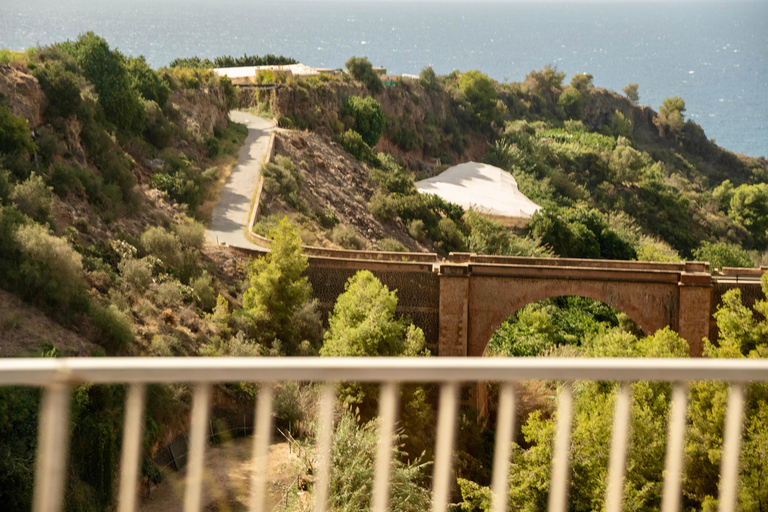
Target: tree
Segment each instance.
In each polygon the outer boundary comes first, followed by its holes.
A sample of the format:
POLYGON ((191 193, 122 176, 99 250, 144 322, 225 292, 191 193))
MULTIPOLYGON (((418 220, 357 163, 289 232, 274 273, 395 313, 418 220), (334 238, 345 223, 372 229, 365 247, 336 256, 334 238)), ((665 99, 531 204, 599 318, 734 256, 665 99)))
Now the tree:
POLYGON ((370 147, 375 146, 383 132, 386 121, 385 115, 378 101, 371 97, 363 98, 356 96, 352 96, 347 99, 342 109, 342 114, 351 116, 354 120, 353 129, 361 135, 366 144, 370 147))
POLYGON ((310 300, 312 290, 307 277, 302 275, 308 266, 308 258, 302 254, 301 240, 297 229, 286 217, 268 234, 272 241, 270 252, 262 258, 253 259, 249 264, 248 274, 251 286, 244 294, 243 307, 249 313, 255 324, 254 331, 262 345, 273 346, 278 339, 287 355, 311 351, 311 340, 300 340, 301 334, 297 328, 298 320, 307 304, 312 304, 310 300))
POLYGON ((384 90, 379 75, 374 71, 372 66, 367 57, 358 58, 353 56, 347 61, 345 65, 350 74, 357 80, 364 84, 371 94, 379 94, 384 90))
POLYGON ((45 66, 38 67, 33 72, 48 100, 46 112, 51 118, 60 117, 66 118, 75 113, 81 104, 80 87, 77 75, 69 71, 58 61, 49 61, 45 66))
POLYGON ((163 110, 171 94, 170 86, 167 81, 159 76, 154 70, 150 68, 143 56, 136 58, 128 58, 126 66, 129 74, 132 87, 146 100, 153 101, 163 110))
POLYGON ((574 87, 568 86, 561 94, 558 99, 558 105, 562 107, 567 119, 581 119, 582 115, 582 101, 583 103, 582 93, 574 87))
POLYGON ((570 82, 570 86, 583 93, 589 92, 594 88, 593 81, 593 77, 591 74, 583 73, 581 74, 575 74, 572 78, 570 82))
POLYGON ((128 70, 125 61, 125 57, 116 51, 111 51, 107 42, 92 32, 84 33, 69 47, 83 71, 86 78, 94 85, 99 97, 98 101, 104 110, 107 119, 119 129, 139 134, 143 128, 145 112, 137 91, 131 87, 128 70))
POLYGON ((463 73, 459 79, 459 86, 466 100, 472 107, 477 122, 482 126, 488 126, 496 117, 496 105, 497 93, 492 80, 486 75, 477 70, 474 70, 463 73))
POLYGON ((768 184, 761 183, 753 185, 742 185, 733 190, 728 214, 731 219, 745 227, 752 234, 754 248, 763 250, 768 244, 768 184))
POLYGON ((749 268, 754 267, 754 263, 746 251, 737 245, 720 242, 721 243, 713 243, 705 241, 700 248, 696 249, 693 254, 694 258, 699 261, 708 261, 712 269, 721 269, 725 267, 742 267, 749 268))
POLYGON ((630 83, 622 89, 628 99, 632 105, 636 105, 639 101, 639 95, 638 91, 639 85, 636 83, 630 83))
POLYGON ((419 83, 425 90, 430 91, 435 91, 440 89, 440 85, 437 81, 437 77, 432 67, 428 66, 421 70, 419 77, 419 83))
POLYGON ((668 97, 663 102, 658 115, 653 121, 659 130, 660 136, 664 136, 667 128, 675 134, 679 134, 682 130, 684 126, 684 119, 682 114, 686 109, 684 100, 679 97, 668 97))
POLYGON ((345 283, 345 292, 338 297, 329 321, 329 329, 325 334, 323 346, 319 353, 323 356, 416 356, 424 353, 424 335, 420 328, 410 325, 404 319, 396 319, 397 296, 395 291, 391 291, 384 285, 369 271, 359 271, 345 283))

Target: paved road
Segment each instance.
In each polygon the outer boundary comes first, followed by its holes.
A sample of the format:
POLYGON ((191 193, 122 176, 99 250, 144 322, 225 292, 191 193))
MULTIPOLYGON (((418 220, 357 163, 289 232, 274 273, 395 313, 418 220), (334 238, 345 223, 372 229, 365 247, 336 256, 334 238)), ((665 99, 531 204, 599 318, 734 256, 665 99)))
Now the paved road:
POLYGON ((249 219, 249 207, 257 186, 260 168, 265 158, 270 135, 274 128, 272 121, 239 111, 231 111, 230 117, 233 121, 244 124, 248 127, 248 135, 238 154, 238 163, 233 169, 221 192, 219 204, 213 210, 211 227, 206 234, 209 241, 216 243, 225 243, 231 246, 253 248, 254 244, 245 237, 245 232, 249 219))

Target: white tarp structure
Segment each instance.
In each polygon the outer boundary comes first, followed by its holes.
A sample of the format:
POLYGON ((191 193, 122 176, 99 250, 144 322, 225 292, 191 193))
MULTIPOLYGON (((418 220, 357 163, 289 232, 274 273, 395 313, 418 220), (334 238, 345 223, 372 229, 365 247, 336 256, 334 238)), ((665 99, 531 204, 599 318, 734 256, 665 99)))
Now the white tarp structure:
POLYGON ((471 209, 488 215, 521 219, 530 219, 533 214, 541 208, 519 191, 516 181, 512 175, 502 169, 482 163, 468 162, 449 168, 437 176, 415 183, 419 192, 436 194, 447 201, 457 204, 466 209, 471 209))

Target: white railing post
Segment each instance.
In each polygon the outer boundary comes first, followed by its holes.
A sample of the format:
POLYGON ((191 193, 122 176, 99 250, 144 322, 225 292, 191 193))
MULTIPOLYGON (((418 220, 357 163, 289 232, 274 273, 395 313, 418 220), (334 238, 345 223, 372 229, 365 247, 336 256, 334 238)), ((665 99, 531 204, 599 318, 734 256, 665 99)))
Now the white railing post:
POLYGON ((630 384, 622 383, 616 392, 614 412, 611 447, 608 472, 608 482, 606 488, 606 512, 621 512, 622 508, 624 480, 625 476, 630 423, 631 405, 630 384))
POLYGON ((392 458, 394 430, 399 399, 399 390, 396 382, 386 382, 381 386, 379 402, 379 422, 378 443, 373 485, 373 501, 372 512, 387 512, 389 506, 391 463, 392 458))
POLYGON ((252 480, 250 508, 251 512, 266 512, 267 483, 269 462, 269 449, 271 440, 273 388, 272 383, 266 383, 260 386, 254 420, 256 431, 254 436, 252 480))
POLYGON ((570 459, 570 443, 573 403, 571 382, 565 382, 558 395, 559 399, 557 414, 556 436, 554 444, 550 490, 548 505, 548 512, 567 512, 570 459))
POLYGON ((139 463, 142 449, 143 419, 146 386, 142 383, 134 383, 129 386, 126 401, 126 408, 121 459, 120 492, 118 503, 118 512, 134 512, 136 507, 137 487, 137 482, 139 474, 139 463))
POLYGON ((452 455, 457 419, 458 392, 459 386, 457 382, 447 382, 442 384, 440 394, 438 417, 438 428, 435 453, 435 462, 433 476, 433 512, 445 512, 448 508, 448 503, 450 492, 450 479, 452 471, 452 455))
POLYGON ((38 448, 33 503, 33 512, 60 512, 63 507, 64 488, 66 482, 67 450, 69 441, 70 389, 68 385, 62 382, 54 382, 45 388, 42 399, 38 436, 38 448))
POLYGON ((508 479, 510 456, 510 449, 513 438, 515 411, 515 394, 513 384, 505 381, 500 388, 498 406, 497 430, 494 453, 492 480, 492 489, 493 493, 492 504, 492 512, 503 512, 507 511, 508 489, 508 479))
POLYGON ((678 512, 682 495, 681 490, 687 409, 687 387, 685 383, 678 382, 673 385, 670 409, 669 430, 667 438, 667 443, 663 490, 661 512, 678 512))
POLYGON ((736 512, 737 506, 739 475, 739 464, 742 435, 745 397, 744 392, 744 385, 740 383, 732 383, 729 395, 724 430, 721 466, 721 475, 719 501, 719 512, 736 512))
POLYGON ((335 396, 335 386, 331 383, 325 383, 322 388, 320 394, 319 428, 317 449, 318 459, 317 475, 315 493, 315 512, 325 512, 327 509, 330 490, 332 463, 333 419, 335 396))
POLYGON ((200 512, 202 504, 202 492, 204 469, 204 462, 210 404, 211 388, 210 383, 197 383, 194 389, 193 405, 191 418, 189 463, 187 469, 187 478, 184 505, 184 512, 200 512))

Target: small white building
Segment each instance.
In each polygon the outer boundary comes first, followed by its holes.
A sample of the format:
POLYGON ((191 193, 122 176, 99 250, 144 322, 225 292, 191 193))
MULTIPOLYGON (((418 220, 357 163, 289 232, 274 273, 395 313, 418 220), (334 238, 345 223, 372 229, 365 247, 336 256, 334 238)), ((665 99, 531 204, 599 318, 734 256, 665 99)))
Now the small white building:
POLYGON ((295 64, 287 65, 254 66, 223 68, 215 68, 214 73, 219 76, 226 76, 231 79, 234 83, 245 83, 251 81, 257 76, 260 71, 267 70, 283 73, 289 76, 296 76, 307 77, 316 76, 322 73, 334 74, 335 70, 328 68, 315 68, 299 63, 295 64))

